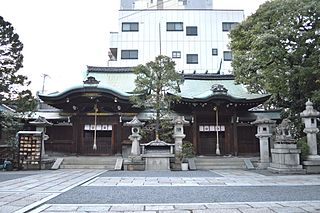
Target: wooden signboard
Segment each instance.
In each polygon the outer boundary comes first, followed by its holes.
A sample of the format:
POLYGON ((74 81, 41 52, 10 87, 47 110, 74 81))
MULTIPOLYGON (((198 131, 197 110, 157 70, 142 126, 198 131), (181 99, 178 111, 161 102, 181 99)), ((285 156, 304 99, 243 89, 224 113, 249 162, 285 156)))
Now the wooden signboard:
POLYGON ((42 143, 43 133, 39 131, 20 131, 18 132, 19 142, 19 168, 23 167, 27 169, 33 169, 37 168, 41 169, 41 155, 42 143))

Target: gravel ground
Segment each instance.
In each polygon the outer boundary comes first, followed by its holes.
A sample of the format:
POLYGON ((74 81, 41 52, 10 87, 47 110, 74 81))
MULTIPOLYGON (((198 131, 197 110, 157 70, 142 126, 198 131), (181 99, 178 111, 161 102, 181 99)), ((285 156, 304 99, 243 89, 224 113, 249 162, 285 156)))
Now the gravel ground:
POLYGON ((222 176, 210 171, 108 171, 100 175, 100 177, 222 177, 222 176))
POLYGON ((83 203, 98 204, 147 204, 160 203, 201 203, 224 202, 255 202, 278 201, 295 201, 320 200, 320 186, 256 186, 240 187, 236 186, 198 187, 120 187, 88 187, 80 186, 58 196, 47 202, 51 204, 79 204, 83 203))

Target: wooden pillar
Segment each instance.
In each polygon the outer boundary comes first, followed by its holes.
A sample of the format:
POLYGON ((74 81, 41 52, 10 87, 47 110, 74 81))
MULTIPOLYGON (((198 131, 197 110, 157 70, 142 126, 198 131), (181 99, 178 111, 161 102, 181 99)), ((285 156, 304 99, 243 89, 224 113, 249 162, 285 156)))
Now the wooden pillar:
POLYGON ((80 128, 80 116, 77 114, 72 117, 73 136, 72 143, 72 152, 77 153, 75 154, 80 154, 80 146, 81 140, 79 140, 83 137, 79 137, 80 133, 81 133, 80 128))
POLYGON ((111 147, 111 153, 114 154, 116 150, 116 140, 117 130, 117 126, 116 124, 112 124, 112 132, 111 147))
POLYGON ((225 133, 224 145, 225 143, 224 149, 224 153, 227 154, 231 153, 231 144, 232 138, 231 140, 230 135, 231 129, 232 131, 231 125, 227 124, 225 126, 225 130, 224 135, 225 133))
POLYGON ((122 132, 122 126, 120 122, 115 126, 117 126, 116 139, 116 149, 114 154, 122 154, 122 142, 121 138, 122 132))
POLYGON ((192 126, 192 144, 193 142, 194 149, 196 152, 197 155, 199 153, 198 146, 198 134, 199 136, 198 131, 198 126, 197 117, 195 113, 193 113, 193 116, 192 114, 194 120, 192 126))
POLYGON ((238 156, 238 132, 237 117, 235 113, 233 116, 233 120, 232 118, 233 122, 232 126, 233 128, 233 141, 234 155, 237 156, 238 156))

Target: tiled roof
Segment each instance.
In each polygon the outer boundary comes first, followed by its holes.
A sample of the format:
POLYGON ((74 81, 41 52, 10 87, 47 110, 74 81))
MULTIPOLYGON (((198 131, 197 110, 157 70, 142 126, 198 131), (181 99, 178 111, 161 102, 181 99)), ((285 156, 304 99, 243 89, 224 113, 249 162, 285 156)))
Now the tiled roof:
MULTIPOLYGON (((180 94, 183 99, 191 101, 206 101, 213 98, 224 98, 235 101, 253 101, 259 99, 266 99, 270 96, 267 94, 250 94, 242 84, 235 84, 234 76, 230 75, 204 74, 184 74, 184 83, 180 87, 181 92, 180 94), (227 90, 226 93, 215 93, 212 89, 212 85, 220 85, 227 90)), ((132 93, 135 87, 135 83, 134 83, 136 76, 133 72, 133 67, 98 67, 88 66, 87 77, 94 77, 99 83, 96 88, 100 91, 112 92, 114 94, 118 94, 119 96, 128 98, 132 93)), ((61 93, 57 93, 46 95, 48 97, 57 97, 70 92, 73 90, 78 90, 86 87, 83 83, 61 93)))
POLYGON ((91 66, 87 66, 87 73, 95 72, 99 72, 116 73, 128 73, 133 72, 134 67, 105 67, 91 66))

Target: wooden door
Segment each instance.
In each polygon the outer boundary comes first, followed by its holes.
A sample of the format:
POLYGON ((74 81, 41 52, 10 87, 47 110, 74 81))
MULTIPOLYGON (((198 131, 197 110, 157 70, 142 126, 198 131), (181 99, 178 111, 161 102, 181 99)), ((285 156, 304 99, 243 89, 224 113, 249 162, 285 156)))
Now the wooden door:
POLYGON ((97 131, 96 142, 97 149, 95 150, 93 149, 94 141, 94 131, 90 130, 84 130, 82 154, 95 155, 111 155, 112 153, 111 145, 112 137, 112 131, 97 131))
POLYGON ((238 126, 238 131, 237 129, 238 135, 238 145, 239 153, 244 154, 255 154, 259 153, 259 144, 258 140, 255 136, 256 132, 256 127, 250 126, 238 126))
MULTIPOLYGON (((215 155, 216 153, 216 147, 217 139, 216 132, 200 132, 200 134, 198 148, 199 155, 215 155)), ((224 152, 224 132, 219 132, 219 143, 220 153, 223 154, 224 152)))

